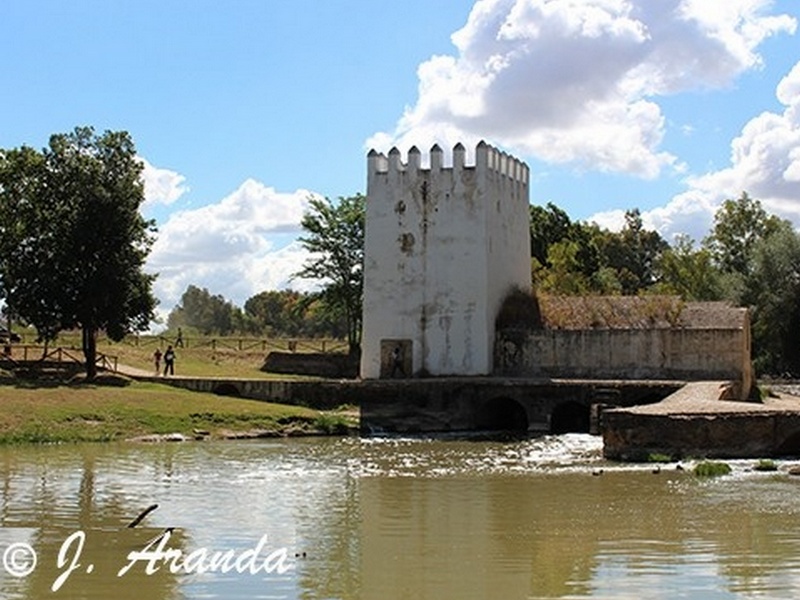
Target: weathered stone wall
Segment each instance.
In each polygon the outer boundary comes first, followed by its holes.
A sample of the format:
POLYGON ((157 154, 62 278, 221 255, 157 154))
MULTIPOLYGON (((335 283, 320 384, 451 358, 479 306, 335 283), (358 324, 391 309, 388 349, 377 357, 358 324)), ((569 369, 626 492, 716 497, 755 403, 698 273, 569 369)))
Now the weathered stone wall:
POLYGON ((493 369, 494 319, 507 292, 515 286, 530 288, 528 169, 523 163, 482 143, 476 149, 475 166, 465 165, 465 148, 459 144, 453 150, 452 167, 444 167, 442 150, 436 145, 430 151, 430 168, 422 168, 420 152, 415 148, 409 150, 407 163, 402 163, 399 150, 390 150, 388 157, 373 151, 369 153, 365 240, 365 273, 361 377, 374 380, 386 373, 387 340, 410 351, 410 375, 488 375, 493 369))
POLYGON ((304 375, 334 378, 354 378, 358 376, 358 360, 348 355, 329 353, 300 353, 270 352, 266 358, 261 371, 281 374, 304 375))
POLYGON ((622 329, 507 331, 499 332, 495 358, 496 372, 501 375, 563 378, 622 379, 736 380, 744 383, 745 389, 749 389, 751 379, 749 330, 745 329, 672 329, 622 329))
POLYGON ((796 455, 800 449, 800 414, 781 413, 701 414, 672 415, 638 414, 621 410, 611 410, 603 414, 604 426, 603 430, 604 456, 612 460, 647 461, 649 454, 662 454, 676 458, 697 457, 722 458, 745 458, 796 455))

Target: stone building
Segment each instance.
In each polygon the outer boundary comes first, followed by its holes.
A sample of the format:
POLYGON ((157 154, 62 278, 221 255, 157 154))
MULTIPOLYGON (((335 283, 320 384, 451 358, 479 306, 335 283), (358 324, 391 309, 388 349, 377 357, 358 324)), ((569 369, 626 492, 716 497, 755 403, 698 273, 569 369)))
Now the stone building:
POLYGON ((535 306, 527 310, 514 309, 510 312, 523 318, 506 317, 501 309, 495 351, 496 374, 505 376, 551 378, 670 380, 713 380, 732 381, 742 384, 736 395, 746 396, 752 384, 749 310, 720 302, 685 302, 675 296, 613 296, 563 297, 540 295, 527 297, 535 306))
POLYGON ((386 156, 373 151, 369 152, 365 241, 364 302, 361 377, 365 379, 425 375, 489 375, 494 371, 493 358, 495 317, 506 295, 515 287, 530 289, 530 265, 528 167, 522 162, 482 142, 476 147, 474 165, 466 165, 466 150, 460 143, 452 149, 452 165, 445 166, 443 151, 437 144, 430 149, 428 166, 423 168, 420 151, 412 146, 404 163, 396 147, 386 156))
POLYGON ((452 164, 445 166, 442 148, 433 145, 425 167, 419 150, 412 146, 404 163, 396 147, 386 155, 369 152, 365 241, 363 333, 360 373, 362 379, 492 375, 505 377, 655 380, 722 380, 740 383, 739 393, 746 395, 751 385, 749 316, 747 310, 718 303, 685 303, 674 297, 532 297, 530 291, 529 170, 524 163, 482 142, 476 147, 474 165, 467 165, 465 148, 459 143, 452 150, 452 164))

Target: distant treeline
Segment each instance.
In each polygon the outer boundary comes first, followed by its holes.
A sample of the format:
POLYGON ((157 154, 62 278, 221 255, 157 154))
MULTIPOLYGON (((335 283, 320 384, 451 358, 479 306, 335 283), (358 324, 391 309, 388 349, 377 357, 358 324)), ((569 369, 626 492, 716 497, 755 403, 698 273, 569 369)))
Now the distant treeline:
POLYGON ((180 303, 169 313, 167 325, 172 332, 180 328, 203 335, 227 335, 234 334, 277 337, 328 338, 341 339, 346 336, 346 325, 343 320, 330 312, 315 294, 284 290, 264 291, 247 299, 242 309, 220 295, 213 295, 206 289, 190 285, 183 294, 180 303))

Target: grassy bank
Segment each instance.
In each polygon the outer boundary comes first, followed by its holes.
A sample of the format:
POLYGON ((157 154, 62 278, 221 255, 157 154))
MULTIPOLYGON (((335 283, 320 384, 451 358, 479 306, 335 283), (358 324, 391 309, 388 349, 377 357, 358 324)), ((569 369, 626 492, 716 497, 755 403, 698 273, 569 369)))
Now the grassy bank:
POLYGON ((128 440, 141 436, 179 433, 189 438, 200 437, 222 438, 257 434, 265 436, 316 433, 340 433, 346 430, 346 425, 355 425, 355 416, 342 413, 324 413, 306 408, 238 399, 188 391, 154 383, 126 382, 116 379, 117 385, 102 385, 7 381, 0 385, 0 444, 128 440))

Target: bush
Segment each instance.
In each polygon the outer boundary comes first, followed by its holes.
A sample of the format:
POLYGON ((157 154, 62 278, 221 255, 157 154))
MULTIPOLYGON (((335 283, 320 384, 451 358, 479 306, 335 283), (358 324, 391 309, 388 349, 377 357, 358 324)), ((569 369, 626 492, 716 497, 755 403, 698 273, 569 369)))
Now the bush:
POLYGON ((651 463, 669 463, 673 460, 671 456, 665 454, 657 453, 652 453, 648 455, 647 461, 651 463))
POLYGON ((349 433, 349 426, 345 417, 341 415, 334 415, 326 413, 322 413, 315 419, 313 424, 316 429, 328 435, 344 435, 349 433))
POLYGON ((697 464, 694 469, 694 474, 699 477, 713 477, 730 474, 731 468, 727 463, 710 461, 704 461, 697 464))
POLYGON ((774 461, 769 459, 762 459, 753 467, 755 471, 765 471, 763 472, 777 471, 778 467, 774 461))

